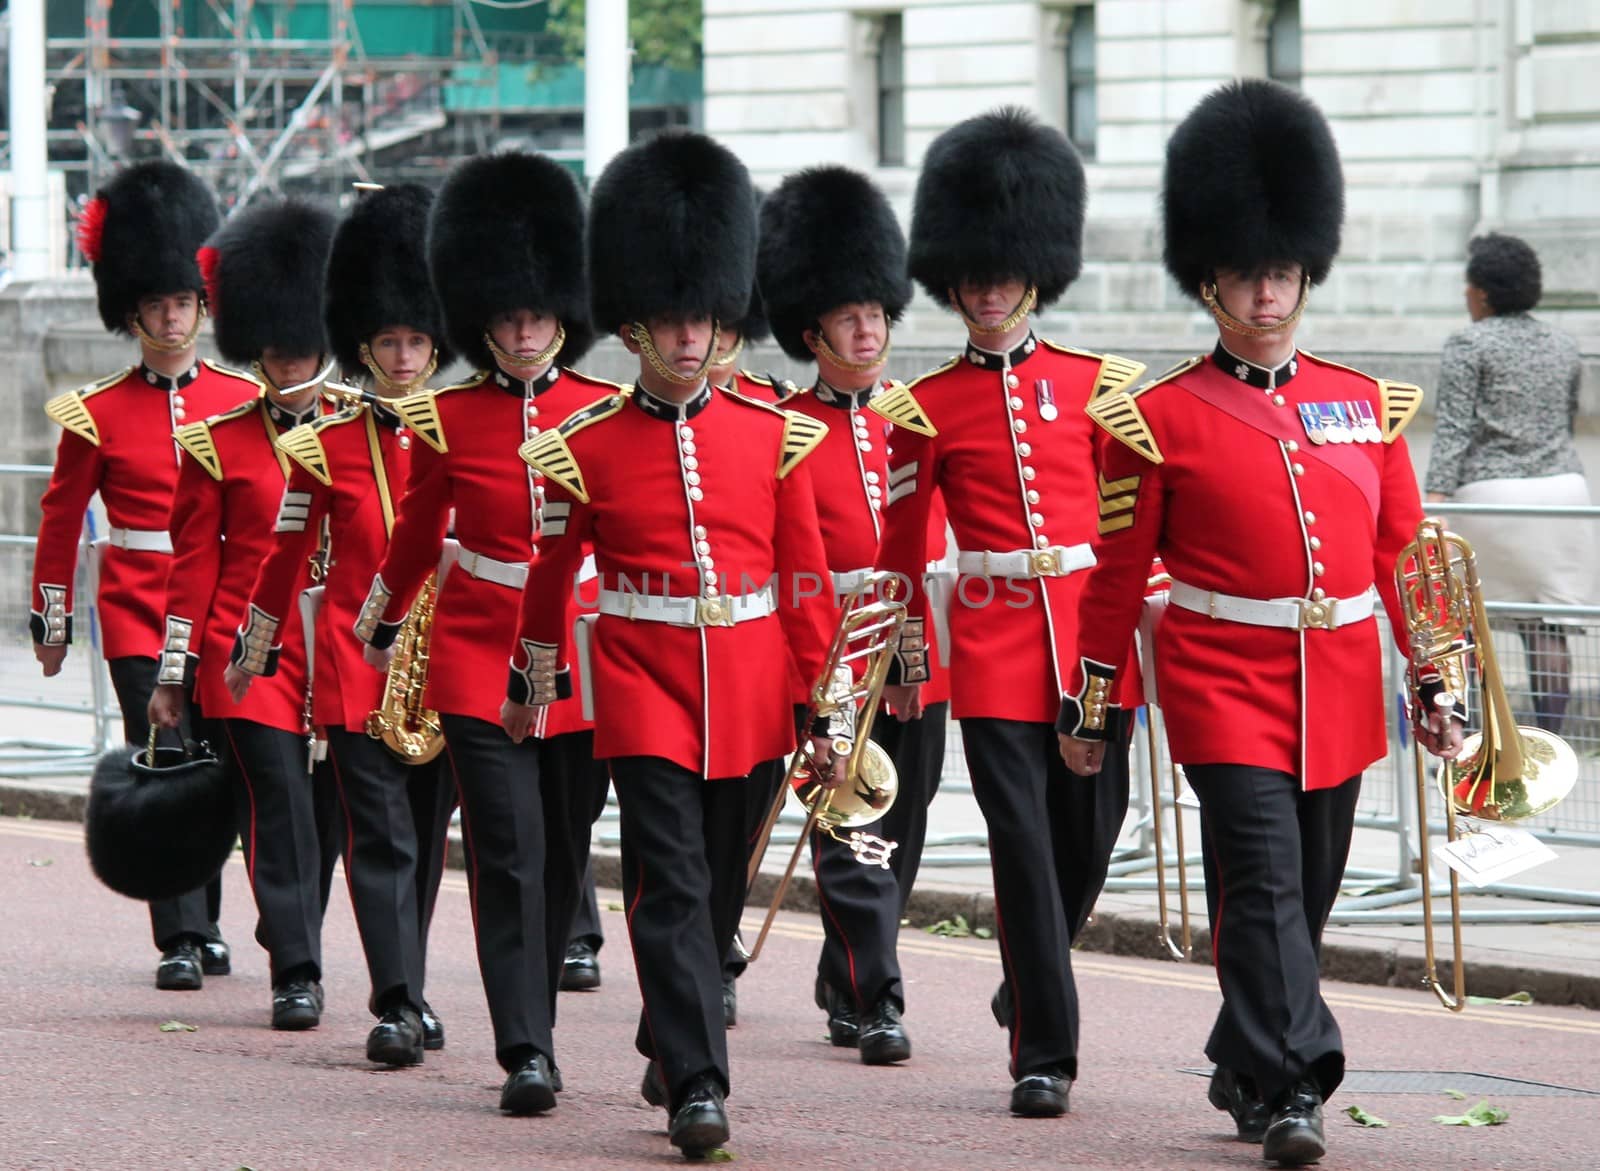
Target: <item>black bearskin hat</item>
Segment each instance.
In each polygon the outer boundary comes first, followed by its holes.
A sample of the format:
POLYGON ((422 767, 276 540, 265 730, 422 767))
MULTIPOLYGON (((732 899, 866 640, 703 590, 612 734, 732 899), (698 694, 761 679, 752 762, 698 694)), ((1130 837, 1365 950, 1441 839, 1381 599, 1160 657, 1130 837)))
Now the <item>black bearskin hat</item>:
POLYGON ((757 275, 776 339, 789 357, 809 362, 813 357, 802 336, 825 312, 847 303, 880 302, 890 323, 898 320, 911 296, 904 237, 886 197, 867 176, 842 166, 829 165, 806 169, 788 177, 765 201, 761 209, 757 275))
POLYGON ((745 319, 754 288, 757 219, 754 193, 746 167, 728 150, 702 133, 667 131, 629 147, 614 158, 592 188, 588 238, 592 318, 597 329, 612 334, 628 324, 660 316, 687 318, 706 315, 731 324, 745 319))
POLYGON ((1021 108, 1005 107, 961 122, 942 133, 928 148, 915 192, 909 247, 909 272, 939 305, 948 306, 948 292, 966 278, 985 283, 1017 278, 1036 286, 1041 308, 1057 300, 1080 273, 1086 196, 1084 174, 1076 152, 1061 132, 1045 126, 1021 108))
POLYGON ((205 287, 195 258, 197 250, 221 222, 215 195, 202 179, 179 165, 166 160, 152 160, 131 165, 112 178, 81 211, 76 231, 80 252, 91 262, 101 319, 108 330, 129 335, 128 319, 143 296, 187 291, 203 293, 205 287))
POLYGON ((496 361, 483 336, 494 316, 521 308, 549 313, 564 325, 567 337, 555 362, 568 366, 583 357, 595 339, 588 321, 587 287, 583 253, 584 208, 581 193, 572 172, 546 156, 521 151, 471 157, 457 165, 440 190, 429 219, 427 241, 428 270, 444 316, 446 334, 454 349, 478 369, 493 369, 496 361))
POLYGON ((231 788, 216 757, 207 750, 190 759, 179 748, 157 748, 154 768, 145 763, 145 749, 128 746, 103 754, 91 778, 85 818, 86 848, 93 871, 107 887, 131 898, 146 900, 176 897, 205 885, 226 863, 237 837, 237 823, 231 788))
POLYGON ((406 325, 431 336, 440 368, 449 364, 440 312, 428 277, 424 244, 432 193, 420 185, 406 184, 382 188, 362 196, 334 232, 324 283, 326 333, 333 355, 347 374, 364 372, 359 347, 387 326, 406 325))
MULTIPOLYGON (((746 343, 759 343, 771 336, 772 331, 761 289, 758 272, 750 293, 744 316, 733 322, 724 324, 723 349, 732 343, 728 335, 730 330, 736 331, 746 343)), ((759 235, 760 214, 767 194, 760 187, 754 188, 757 222, 757 231, 759 235)))
POLYGON ((1177 128, 1168 143, 1163 191, 1166 267, 1183 292, 1198 299, 1200 287, 1221 267, 1250 273, 1267 263, 1290 261, 1301 263, 1313 285, 1323 282, 1339 249, 1344 207, 1344 186, 1338 151, 1330 129, 1316 105, 1300 93, 1275 81, 1249 79, 1222 86, 1202 99, 1177 128))
POLYGON ((327 348, 323 316, 324 276, 334 232, 335 216, 319 207, 294 199, 256 204, 234 214, 198 254, 215 323, 216 346, 225 361, 241 368, 259 359, 269 346, 294 356, 322 354, 327 348))

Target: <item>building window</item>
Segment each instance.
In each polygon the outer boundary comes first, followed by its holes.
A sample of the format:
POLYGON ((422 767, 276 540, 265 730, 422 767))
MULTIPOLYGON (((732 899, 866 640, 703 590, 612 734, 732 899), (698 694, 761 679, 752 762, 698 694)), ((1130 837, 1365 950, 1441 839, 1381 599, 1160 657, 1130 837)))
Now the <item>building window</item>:
POLYGON ((878 33, 876 81, 877 87, 878 162, 880 166, 904 166, 906 161, 905 142, 905 99, 903 21, 902 14, 895 13, 882 16, 878 33))
POLYGON ((1095 8, 1091 3, 1071 8, 1067 32, 1066 55, 1066 122, 1067 136, 1082 157, 1091 161, 1096 157, 1097 124, 1095 8))
POLYGON ((1299 0, 1278 0, 1268 26, 1266 49, 1267 77, 1299 89, 1302 81, 1301 20, 1299 0))

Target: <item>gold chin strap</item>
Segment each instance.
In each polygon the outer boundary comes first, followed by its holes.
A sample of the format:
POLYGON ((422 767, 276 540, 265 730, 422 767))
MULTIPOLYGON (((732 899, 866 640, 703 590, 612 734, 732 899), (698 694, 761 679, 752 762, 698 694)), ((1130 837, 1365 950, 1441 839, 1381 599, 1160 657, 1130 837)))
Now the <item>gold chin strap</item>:
POLYGON ((675 385, 684 386, 696 386, 706 377, 716 355, 720 336, 720 326, 713 320, 713 334, 706 358, 694 374, 686 376, 678 373, 667 364, 660 354, 647 327, 643 323, 635 322, 630 325, 630 335, 640 349, 647 362, 658 376, 675 385))
POLYGON ((1248 337, 1261 337, 1292 328, 1298 323, 1309 301, 1309 276, 1303 274, 1297 305, 1290 315, 1270 326, 1253 326, 1237 319, 1221 304, 1214 281, 1205 282, 1201 287, 1201 297, 1221 329, 1248 337))
POLYGON ((526 358, 506 350, 497 344, 487 330, 483 333, 484 340, 492 355, 499 361, 508 365, 520 367, 538 367, 550 364, 560 351, 566 340, 566 331, 563 323, 558 322, 557 330, 550 344, 536 355, 526 358))
POLYGON ((709 366, 718 370, 726 369, 734 364, 745 346, 745 337, 741 334, 738 340, 730 350, 721 353, 717 353, 709 366))
POLYGON ((993 336, 1005 334, 1016 328, 1037 306, 1037 286, 1030 284, 1013 312, 1003 321, 992 327, 982 325, 969 315, 959 295, 952 290, 950 300, 970 331, 975 334, 993 336))
POLYGON ((399 397, 410 394, 425 388, 428 381, 437 370, 438 362, 437 348, 435 348, 425 368, 410 380, 399 382, 389 377, 381 368, 372 355, 368 344, 364 342, 360 345, 359 352, 360 359, 378 385, 392 397, 399 397))
POLYGON ((266 372, 260 360, 253 361, 250 366, 251 371, 257 379, 275 395, 280 398, 288 398, 312 388, 322 386, 333 373, 335 363, 330 358, 312 378, 290 387, 280 387, 266 372))
POLYGON ((129 322, 132 332, 141 344, 159 353, 180 353, 195 346, 202 325, 208 314, 203 301, 198 307, 195 323, 184 339, 176 343, 168 343, 154 337, 145 329, 137 312, 130 315, 129 322))
POLYGON ((892 340, 887 333, 884 344, 876 356, 866 361, 853 361, 845 359, 834 351, 820 328, 814 331, 818 356, 842 369, 855 373, 864 373, 875 370, 884 364, 892 348, 892 340))

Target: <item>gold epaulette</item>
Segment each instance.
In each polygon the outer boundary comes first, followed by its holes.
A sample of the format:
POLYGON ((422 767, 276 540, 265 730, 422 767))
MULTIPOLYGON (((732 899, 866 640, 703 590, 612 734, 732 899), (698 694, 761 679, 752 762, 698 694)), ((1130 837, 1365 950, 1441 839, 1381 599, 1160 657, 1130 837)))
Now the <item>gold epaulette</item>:
POLYGON ((202 362, 205 367, 218 374, 245 382, 258 390, 265 389, 259 380, 249 373, 220 364, 206 357, 202 362))
POLYGON ((810 416, 797 411, 784 411, 785 420, 777 472, 778 479, 783 479, 813 450, 823 441, 829 429, 826 424, 810 416))
POLYGON ((1392 443, 1419 411, 1424 393, 1417 385, 1378 378, 1357 369, 1327 360, 1301 350, 1300 355, 1319 365, 1353 374, 1377 386, 1380 406, 1380 423, 1385 443, 1392 443))
MULTIPOLYGON (((868 401, 868 408, 898 427, 928 437, 934 437, 939 433, 906 383, 893 382, 889 387, 868 401)), ((957 359, 953 359, 940 369, 949 369, 957 359)))
POLYGON ((1198 366, 1204 359, 1204 355, 1197 355, 1178 364, 1154 379, 1133 390, 1117 389, 1096 396, 1085 408, 1086 414, 1106 432, 1151 462, 1159 464, 1165 461, 1146 419, 1135 402, 1136 398, 1198 366))
POLYGON ((174 440, 216 481, 221 481, 223 477, 219 456, 208 420, 183 425, 174 432, 174 440))
POLYGON ((804 392, 805 388, 800 387, 790 380, 778 378, 774 375, 769 373, 765 374, 755 373, 742 368, 738 373, 740 377, 758 385, 770 386, 780 400, 785 399, 804 392))
POLYGON ((524 443, 517 453, 531 467, 566 490, 580 503, 590 502, 586 485, 575 457, 566 441, 567 437, 620 411, 632 389, 628 387, 619 387, 618 392, 607 396, 576 411, 555 428, 545 431, 524 443))
POLYGON ((730 388, 719 388, 721 393, 730 401, 746 406, 755 408, 774 414, 782 415, 786 413, 782 407, 762 400, 750 397, 730 388))
POLYGON ((325 486, 331 486, 331 473, 328 466, 326 454, 318 434, 322 422, 334 420, 347 421, 340 416, 357 414, 355 412, 342 412, 296 426, 277 438, 276 446, 325 486))
POLYGON ((1101 364, 1096 376, 1092 397, 1097 398, 1103 395, 1128 390, 1147 369, 1144 363, 1112 354, 1103 354, 1080 350, 1061 345, 1048 339, 1040 338, 1041 343, 1053 351, 1096 361, 1101 364))
POLYGON ((92 415, 83 402, 85 398, 116 385, 129 375, 134 368, 130 367, 114 373, 81 388, 54 396, 45 403, 44 410, 49 419, 98 448, 101 442, 97 426, 92 415))
POLYGON ((564 376, 570 376, 580 381, 592 384, 608 393, 621 394, 626 397, 632 393, 631 386, 590 375, 569 367, 564 366, 560 368, 564 376))
POLYGON ((433 449, 442 454, 449 452, 434 391, 424 390, 401 398, 391 404, 392 408, 406 426, 433 449))

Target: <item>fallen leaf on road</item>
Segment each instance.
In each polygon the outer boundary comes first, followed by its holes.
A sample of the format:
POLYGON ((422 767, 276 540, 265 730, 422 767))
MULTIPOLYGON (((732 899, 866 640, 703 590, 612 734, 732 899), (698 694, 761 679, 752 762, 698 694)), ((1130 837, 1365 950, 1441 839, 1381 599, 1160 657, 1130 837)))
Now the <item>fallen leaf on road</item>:
POLYGON ((733 1153, 723 1148, 713 1148, 704 1152, 704 1159, 709 1162, 722 1163, 735 1161, 735 1157, 733 1153))
POLYGON ((1501 1125, 1509 1119, 1509 1111, 1504 1108, 1490 1105, 1485 1098, 1462 1115, 1440 1115, 1433 1118, 1434 1122, 1445 1125, 1466 1126, 1471 1127, 1501 1125))
POLYGON ((1526 991, 1520 991, 1501 997, 1468 996, 1468 1003, 1478 1005, 1528 1005, 1533 1003, 1532 994, 1526 991))
POLYGON ((1387 1121, 1369 1113, 1357 1104, 1345 1108, 1344 1112, 1357 1124, 1363 1127, 1376 1128, 1385 1128, 1390 1125, 1387 1121))
POLYGON ((962 938, 971 936, 973 932, 964 915, 958 914, 951 919, 943 919, 929 926, 925 929, 927 933, 945 937, 962 938))
POLYGON ((605 910, 613 912, 620 912, 624 911, 624 907, 621 902, 609 901, 605 905, 605 910))
POLYGON ((988 927, 979 927, 973 928, 972 932, 975 937, 982 939, 991 939, 993 936, 993 931, 988 927))
POLYGON ((170 1020, 163 1023, 159 1026, 159 1031, 166 1032, 191 1032, 198 1031, 198 1026, 175 1020, 170 1020))
POLYGON ((1456 1100, 1465 1100, 1468 1096, 1465 1092, 1451 1088, 1447 1088, 1442 1091, 1446 1096, 1456 1100))
POLYGON ((29 866, 38 868, 47 867, 53 864, 53 859, 48 858, 40 859, 30 859, 26 860, 29 866))

